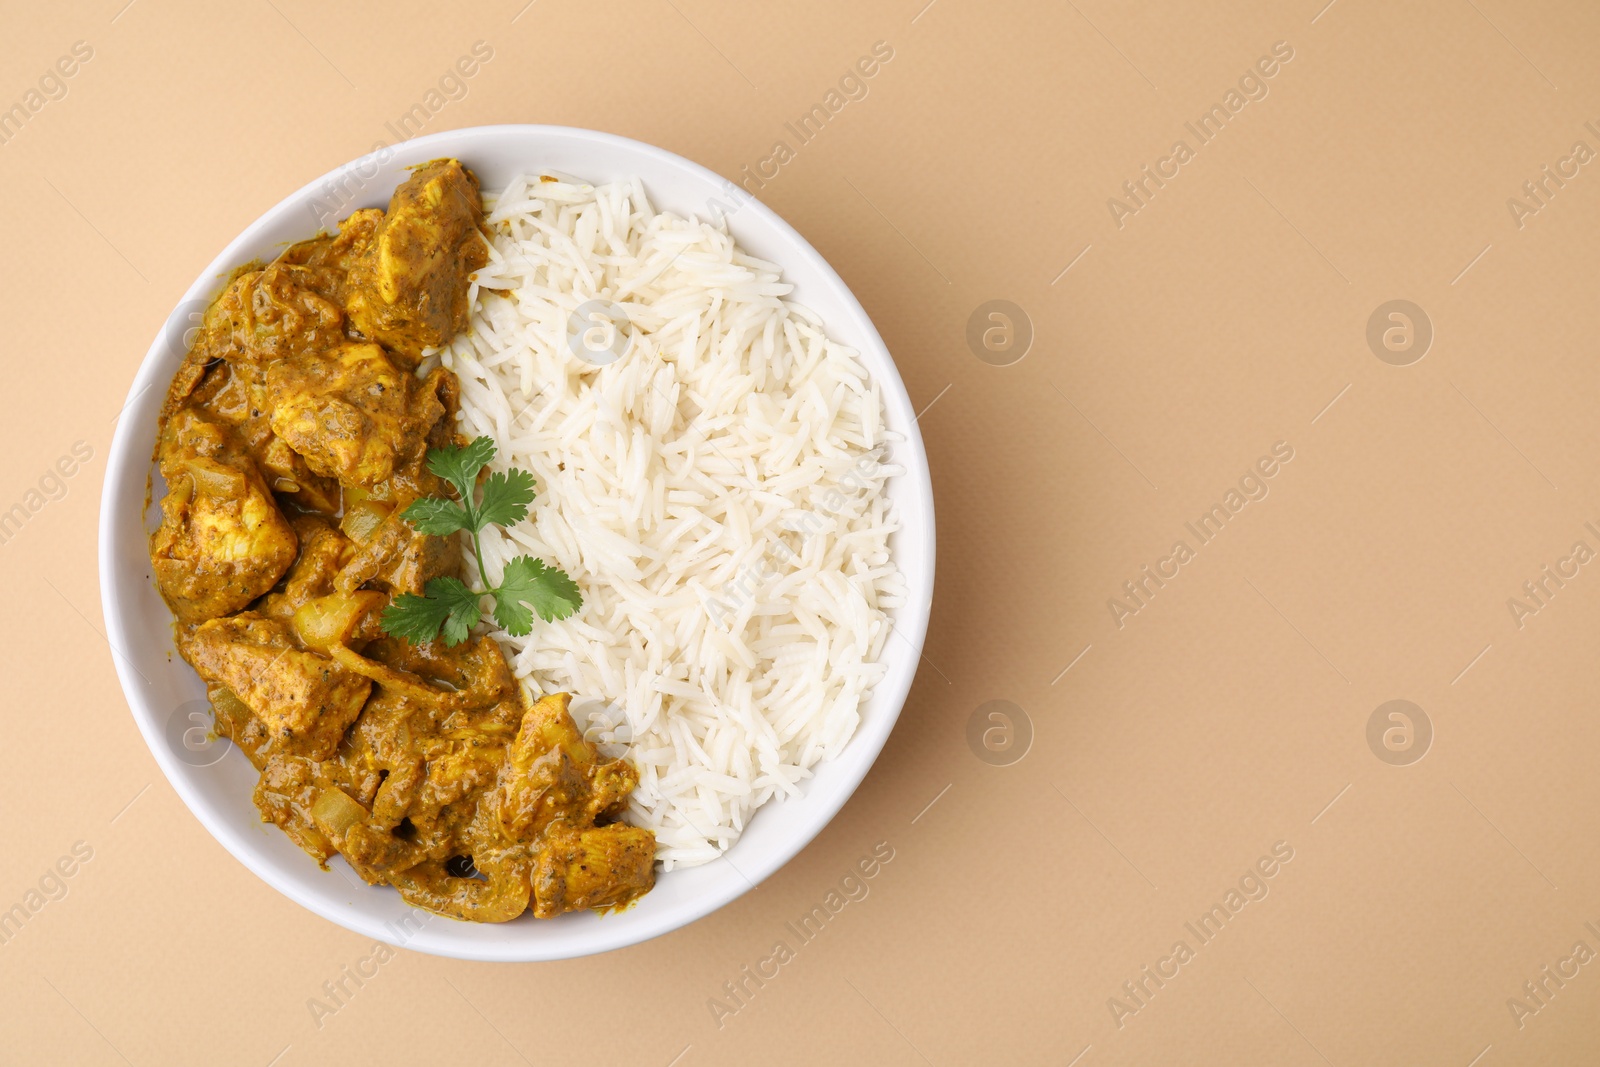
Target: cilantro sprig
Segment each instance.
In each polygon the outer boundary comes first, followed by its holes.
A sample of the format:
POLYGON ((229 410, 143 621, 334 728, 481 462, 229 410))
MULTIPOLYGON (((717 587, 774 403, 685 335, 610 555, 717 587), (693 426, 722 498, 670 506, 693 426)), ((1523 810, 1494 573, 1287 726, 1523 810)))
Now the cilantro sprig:
MULTIPOLYGON (((501 627, 516 637, 530 633, 534 612, 547 622, 568 617, 583 603, 577 584, 563 571, 525 554, 507 562, 499 586, 477 592, 455 577, 437 577, 426 583, 424 595, 405 593, 395 598, 379 619, 385 633, 421 644, 441 634, 447 647, 462 643, 482 617, 481 598, 486 595, 494 599, 493 616, 501 627)), ((417 499, 401 515, 419 533, 443 537, 468 530, 480 573, 486 581, 479 532, 488 524, 507 526, 523 520, 536 494, 532 474, 518 469, 489 473, 478 496, 477 477, 497 452, 491 438, 483 436, 466 445, 429 450, 427 468, 454 488, 460 499, 429 497, 417 499)))

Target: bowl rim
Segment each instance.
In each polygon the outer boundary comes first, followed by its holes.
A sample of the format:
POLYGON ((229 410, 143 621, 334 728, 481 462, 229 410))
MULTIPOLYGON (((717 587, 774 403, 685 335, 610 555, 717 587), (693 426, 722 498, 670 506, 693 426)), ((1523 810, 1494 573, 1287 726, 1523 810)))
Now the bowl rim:
MULTIPOLYGON (((931 610, 936 546, 931 472, 916 418, 889 428, 904 438, 895 444, 908 510, 926 517, 916 528, 901 524, 896 555, 909 590, 891 625, 910 646, 907 669, 889 674, 875 687, 874 716, 864 717, 842 753, 858 764, 834 789, 815 795, 804 785, 811 810, 803 827, 752 865, 733 868, 740 875, 649 924, 595 924, 592 937, 575 950, 539 951, 539 940, 477 941, 435 935, 436 926, 415 937, 397 936, 393 926, 358 908, 333 912, 290 877, 281 877, 239 825, 201 793, 167 744, 136 665, 123 653, 133 619, 120 587, 130 578, 116 567, 119 526, 130 493, 143 503, 152 463, 138 448, 140 419, 133 417, 135 401, 154 387, 164 396, 172 374, 161 367, 172 314, 198 301, 208 304, 222 278, 246 260, 245 250, 259 243, 262 234, 291 212, 304 209, 333 182, 373 157, 377 149, 318 176, 264 211, 222 249, 187 288, 138 365, 112 439, 101 496, 97 550, 102 609, 113 662, 132 716, 161 771, 195 819, 238 861, 275 890, 326 920, 390 945, 451 958, 515 963, 574 958, 645 942, 699 920, 743 895, 795 857, 830 823, 870 771, 900 716, 920 663, 931 610)), ((386 147, 408 166, 442 156, 455 156, 472 166, 470 141, 548 137, 630 153, 679 170, 725 191, 732 181, 678 154, 632 138, 583 128, 535 124, 500 124, 439 131, 386 147)), ((741 189, 739 211, 752 211, 788 247, 779 265, 786 270, 803 260, 851 317, 850 342, 862 352, 888 406, 913 410, 901 376, 875 325, 847 284, 806 239, 768 205, 741 189)), ((344 202, 337 213, 341 218, 357 205, 344 202)), ((381 174, 374 187, 387 189, 381 174)), ((736 853, 742 838, 723 855, 736 853)))

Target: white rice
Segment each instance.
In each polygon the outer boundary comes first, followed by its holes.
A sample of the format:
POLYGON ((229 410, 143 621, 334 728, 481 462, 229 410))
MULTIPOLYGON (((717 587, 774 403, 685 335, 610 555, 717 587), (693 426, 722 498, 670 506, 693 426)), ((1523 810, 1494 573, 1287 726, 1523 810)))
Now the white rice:
POLYGON ((707 863, 736 841, 756 809, 773 797, 795 795, 817 761, 838 753, 855 733, 864 700, 885 671, 878 661, 906 589, 887 546, 896 524, 882 488, 895 474, 879 391, 853 350, 829 340, 813 314, 789 301, 778 267, 742 253, 723 227, 653 210, 639 181, 593 186, 532 173, 488 201, 491 263, 475 277, 472 328, 438 356, 462 380, 462 432, 491 435, 500 449, 494 466, 532 471, 540 491, 527 520, 506 534, 484 531, 484 568, 496 583, 506 560, 524 552, 566 569, 583 591, 581 611, 520 638, 497 632, 517 674, 542 692, 571 691, 579 725, 610 754, 627 753, 641 772, 631 820, 655 829, 663 867, 707 863), (569 333, 575 310, 595 299, 613 302, 627 318, 619 334, 608 334, 603 317, 582 322, 590 349, 614 340, 621 357, 600 367, 575 354, 569 333))

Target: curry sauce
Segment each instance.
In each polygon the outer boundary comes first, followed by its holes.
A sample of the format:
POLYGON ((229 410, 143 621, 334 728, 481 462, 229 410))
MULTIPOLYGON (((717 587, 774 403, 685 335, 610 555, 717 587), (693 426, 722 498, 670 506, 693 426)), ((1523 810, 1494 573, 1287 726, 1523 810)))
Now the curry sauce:
POLYGON ((463 569, 459 539, 422 535, 401 517, 413 500, 451 495, 425 462, 428 450, 464 443, 456 431, 459 383, 445 367, 416 374, 426 355, 467 327, 470 276, 488 260, 477 178, 453 159, 422 166, 397 190, 387 210, 357 210, 333 233, 295 244, 269 264, 242 268, 209 307, 163 405, 156 456, 167 490, 150 550, 157 586, 174 613, 178 651, 208 685, 217 733, 236 743, 261 775, 253 797, 259 811, 323 866, 337 852, 371 885, 393 885, 410 904, 453 918, 488 922, 624 906, 652 888, 655 835, 621 820, 638 774, 626 759, 606 759, 577 730, 564 693, 531 700, 488 635, 451 647, 388 636, 378 622, 389 601, 463 569))

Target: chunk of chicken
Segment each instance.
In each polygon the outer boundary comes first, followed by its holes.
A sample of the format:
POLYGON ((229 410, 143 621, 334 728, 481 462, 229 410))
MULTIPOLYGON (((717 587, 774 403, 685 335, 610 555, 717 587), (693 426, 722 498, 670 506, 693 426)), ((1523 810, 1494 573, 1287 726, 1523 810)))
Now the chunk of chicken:
POLYGON ((204 345, 210 357, 256 363, 323 351, 344 341, 344 314, 342 308, 316 290, 327 287, 317 272, 303 266, 274 262, 265 268, 240 274, 206 311, 197 344, 204 345))
POLYGON ((428 432, 445 412, 436 395, 411 374, 396 367, 378 344, 348 343, 324 355, 278 361, 267 368, 267 385, 272 429, 318 473, 337 478, 343 483, 370 487, 389 478, 397 467, 411 464, 425 452, 428 432))
POLYGON ((161 503, 163 520, 151 539, 151 554, 157 586, 181 623, 195 623, 237 611, 270 589, 296 557, 297 540, 248 456, 236 453, 215 435, 216 426, 186 411, 170 423, 163 443, 161 469, 169 489, 161 503))
POLYGON ((402 518, 403 509, 396 507, 382 522, 368 540, 360 545, 336 577, 335 589, 348 593, 370 584, 393 594, 407 593, 422 594, 427 581, 437 576, 457 574, 461 559, 460 539, 456 536, 440 537, 421 534, 402 518))
POLYGON ((281 589, 268 594, 256 608, 259 613, 283 623, 290 623, 296 611, 307 603, 332 593, 334 577, 350 552, 350 544, 343 534, 318 517, 302 514, 291 522, 299 542, 299 555, 288 571, 281 589))
POLYGON ((655 843, 653 831, 621 823, 582 829, 558 822, 548 829, 532 877, 535 917, 550 918, 570 910, 622 907, 647 891, 653 886, 655 843))
POLYGON ((529 842, 548 827, 560 821, 584 824, 619 813, 637 783, 637 772, 627 760, 604 760, 596 748, 580 734, 568 710, 570 694, 561 693, 545 696, 526 710, 516 738, 507 752, 507 767, 498 787, 499 822, 505 834, 515 841, 529 842))
MULTIPOLYGON (((402 510, 421 496, 450 496, 449 484, 436 475, 420 460, 414 463, 397 468, 389 479, 372 487, 370 493, 374 499, 385 501, 402 510)), ((429 432, 426 444, 428 450, 468 444, 468 439, 457 432, 459 410, 459 382, 453 373, 441 367, 433 370, 423 381, 422 388, 436 397, 444 409, 444 414, 429 432)))
POLYGON ((242 750, 255 768, 260 772, 270 754, 271 733, 257 715, 225 686, 211 684, 206 692, 212 707, 215 734, 230 740, 242 750))
MULTIPOLYGON (((497 858, 513 864, 518 859, 490 846, 496 835, 478 815, 483 795, 495 784, 508 731, 461 729, 434 735, 424 722, 412 717, 412 727, 429 736, 420 740, 427 753, 421 762, 396 766, 377 792, 369 817, 340 844, 340 849, 357 869, 379 867, 402 870, 424 860, 446 862, 459 848, 481 845, 487 862, 497 858), (403 780, 394 788, 389 784, 397 775, 403 780)), ((526 907, 526 888, 517 913, 526 907)), ((526 887, 526 865, 521 880, 526 887)), ((524 865, 529 857, 519 852, 524 865)))
POLYGON ((311 288, 320 295, 343 306, 348 291, 348 272, 357 260, 366 252, 384 215, 381 209, 360 209, 341 221, 336 235, 323 234, 297 243, 284 251, 277 262, 307 267, 310 271, 311 288))
POLYGON ((346 671, 324 656, 298 648, 284 624, 252 612, 207 621, 179 640, 179 651, 205 681, 226 686, 263 722, 272 735, 274 750, 323 761, 333 755, 349 725, 357 718, 371 690, 370 680, 346 671))
POLYGON ((216 361, 192 395, 189 411, 201 411, 234 431, 234 440, 249 453, 267 486, 275 493, 290 497, 300 508, 330 514, 338 512, 341 492, 336 481, 313 472, 304 459, 271 430, 266 365, 253 363, 216 361))
POLYGON ((477 178, 454 159, 429 162, 397 189, 365 252, 351 265, 346 305, 352 324, 366 337, 392 350, 402 362, 415 367, 425 348, 441 346, 468 325, 468 289, 471 273, 485 265, 489 253, 479 229, 483 216, 477 178))
POLYGON ((335 846, 315 823, 312 814, 318 800, 327 790, 321 782, 318 763, 304 756, 274 754, 264 761, 253 799, 265 822, 276 823, 292 841, 324 867, 335 851, 335 846))

